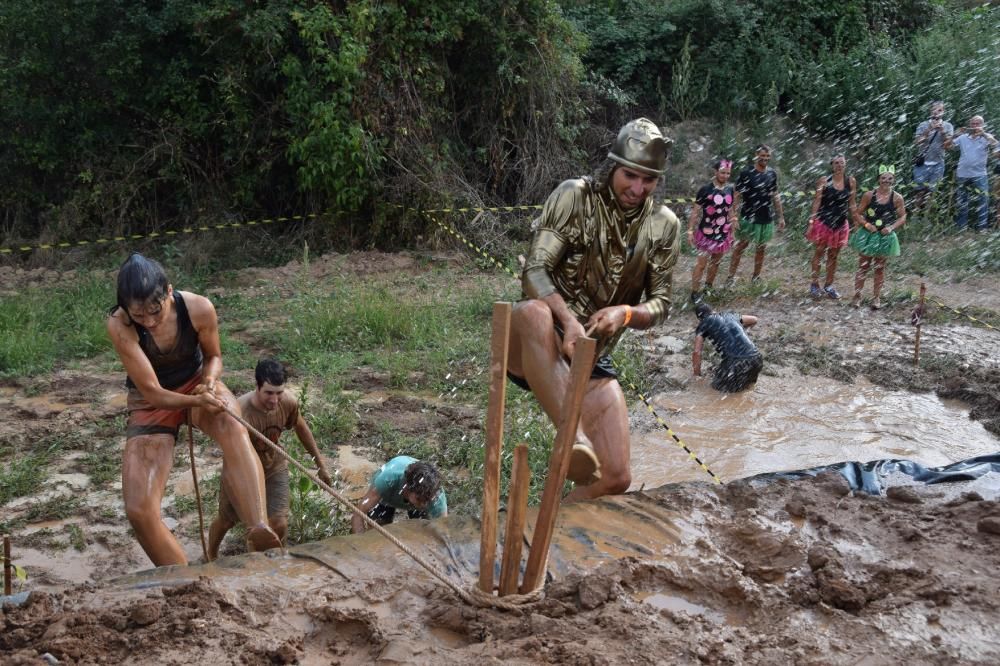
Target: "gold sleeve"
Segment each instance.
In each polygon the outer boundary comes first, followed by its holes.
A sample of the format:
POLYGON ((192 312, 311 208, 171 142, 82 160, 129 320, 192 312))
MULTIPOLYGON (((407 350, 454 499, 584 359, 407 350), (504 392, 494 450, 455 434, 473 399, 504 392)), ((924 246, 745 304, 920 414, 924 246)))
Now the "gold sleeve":
POLYGON ((663 224, 654 226, 661 229, 661 237, 654 245, 655 249, 649 258, 649 269, 647 273, 645 288, 647 299, 644 304, 652 319, 652 326, 662 322, 668 314, 671 302, 672 282, 672 274, 679 255, 679 236, 680 222, 674 213, 665 207, 660 211, 664 216, 663 224))
POLYGON ((565 181, 556 188, 544 204, 537 229, 534 233, 522 276, 522 289, 528 298, 541 299, 555 292, 556 288, 551 276, 572 241, 580 236, 581 230, 580 214, 586 189, 585 181, 581 179, 565 181))

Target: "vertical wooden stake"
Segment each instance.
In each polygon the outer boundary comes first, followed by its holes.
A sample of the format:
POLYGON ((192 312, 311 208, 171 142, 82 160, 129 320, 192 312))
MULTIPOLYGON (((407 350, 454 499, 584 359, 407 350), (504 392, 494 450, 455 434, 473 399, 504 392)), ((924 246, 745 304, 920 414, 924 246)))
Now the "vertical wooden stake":
POLYGON ((508 302, 495 302, 493 310, 491 348, 490 383, 485 434, 485 457, 483 477, 484 483, 481 528, 479 588, 488 595, 493 593, 494 570, 496 555, 500 476, 500 461, 502 449, 508 346, 512 304, 508 302))
POLYGON ((512 478, 509 488, 507 507, 508 515, 502 556, 499 589, 499 595, 504 596, 517 592, 524 532, 530 476, 527 444, 521 443, 514 449, 512 478))
POLYGON ((561 495, 575 439, 583 400, 594 364, 596 349, 596 340, 583 336, 576 343, 570 371, 570 383, 561 409, 561 419, 551 453, 548 473, 536 522, 524 577, 520 590, 521 594, 528 594, 538 588, 545 574, 545 564, 553 530, 561 499, 561 495))
POLYGON ((919 365, 920 336, 921 330, 922 320, 924 313, 926 287, 924 282, 921 282, 920 289, 919 304, 917 310, 917 315, 915 339, 914 354, 914 361, 915 367, 919 365))
POLYGON ((4 595, 8 596, 12 594, 12 583, 10 553, 10 539, 9 535, 3 535, 3 567, 4 591, 4 595))

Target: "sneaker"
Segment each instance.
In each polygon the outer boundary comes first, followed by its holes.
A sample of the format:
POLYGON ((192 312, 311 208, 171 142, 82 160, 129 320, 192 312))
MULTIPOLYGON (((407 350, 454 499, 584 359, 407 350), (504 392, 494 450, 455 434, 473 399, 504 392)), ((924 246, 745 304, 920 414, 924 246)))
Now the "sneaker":
POLYGON ((573 445, 567 477, 571 481, 578 485, 587 485, 601 478, 600 469, 600 463, 590 444, 578 441, 573 445))
POLYGON ((842 297, 837 290, 831 285, 827 285, 823 290, 830 299, 838 300, 842 297))
POLYGON ((856 293, 851 302, 851 306, 854 308, 859 308, 861 303, 861 293, 856 293))
POLYGON ((731 275, 725 280, 724 288, 729 289, 733 288, 736 284, 736 277, 731 275))
POLYGON ((871 310, 876 311, 881 309, 882 305, 880 299, 881 298, 876 297, 872 302, 870 306, 871 310))
POLYGON ((751 284, 756 284, 760 283, 762 279, 760 275, 752 275, 751 279, 750 280, 751 284))
POLYGON ((693 305, 697 305, 703 302, 703 291, 692 291, 690 295, 690 299, 693 305))
POLYGON ((811 297, 816 298, 820 298, 823 296, 823 292, 820 288, 818 284, 814 283, 810 285, 810 293, 811 297))

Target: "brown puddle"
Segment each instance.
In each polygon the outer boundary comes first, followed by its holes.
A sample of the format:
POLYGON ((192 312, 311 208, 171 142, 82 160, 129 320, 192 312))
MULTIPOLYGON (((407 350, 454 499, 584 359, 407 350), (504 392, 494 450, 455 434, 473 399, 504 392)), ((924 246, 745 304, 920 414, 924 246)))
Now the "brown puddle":
MULTIPOLYGON (((887 390, 861 379, 850 385, 824 378, 795 374, 780 377, 762 376, 754 390, 730 396, 713 390, 708 381, 691 382, 685 390, 662 394, 652 399, 653 406, 677 435, 724 482, 761 473, 805 469, 843 461, 866 461, 889 458, 906 458, 933 467, 1000 450, 1000 441, 979 423, 968 418, 969 410, 958 401, 943 401, 932 393, 919 394, 887 390)), ((655 487, 671 482, 710 479, 659 426, 632 436, 632 488, 655 487)), ((642 418, 653 420, 642 407, 642 418)))

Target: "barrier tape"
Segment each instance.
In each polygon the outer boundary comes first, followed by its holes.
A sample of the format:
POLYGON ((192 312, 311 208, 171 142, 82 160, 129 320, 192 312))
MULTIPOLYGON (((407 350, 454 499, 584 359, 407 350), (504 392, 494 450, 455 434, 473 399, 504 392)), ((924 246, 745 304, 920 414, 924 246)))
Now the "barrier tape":
POLYGON ((48 243, 39 243, 14 247, 0 248, 0 255, 37 250, 49 250, 96 245, 144 239, 153 239, 163 237, 171 237, 199 232, 265 225, 283 222, 298 221, 317 218, 320 214, 311 213, 302 215, 286 216, 249 221, 187 227, 177 230, 170 230, 162 232, 152 232, 145 234, 130 234, 90 240, 67 241, 48 243))
POLYGON ((981 325, 987 328, 995 331, 1000 330, 984 320, 980 319, 947 305, 931 295, 927 298, 940 307, 950 311, 955 314, 966 318, 971 321, 981 325))
MULTIPOLYGON (((689 458, 697 464, 718 484, 723 484, 722 480, 685 444, 659 415, 647 399, 634 383, 628 379, 616 362, 612 358, 612 364, 620 377, 640 399, 659 424, 664 428, 682 450, 686 452, 689 458)), ((467 238, 452 227, 442 222, 430 214, 433 211, 419 211, 425 214, 432 221, 477 254, 491 262, 495 266, 509 274, 514 279, 520 279, 519 275, 467 239, 467 238)))

